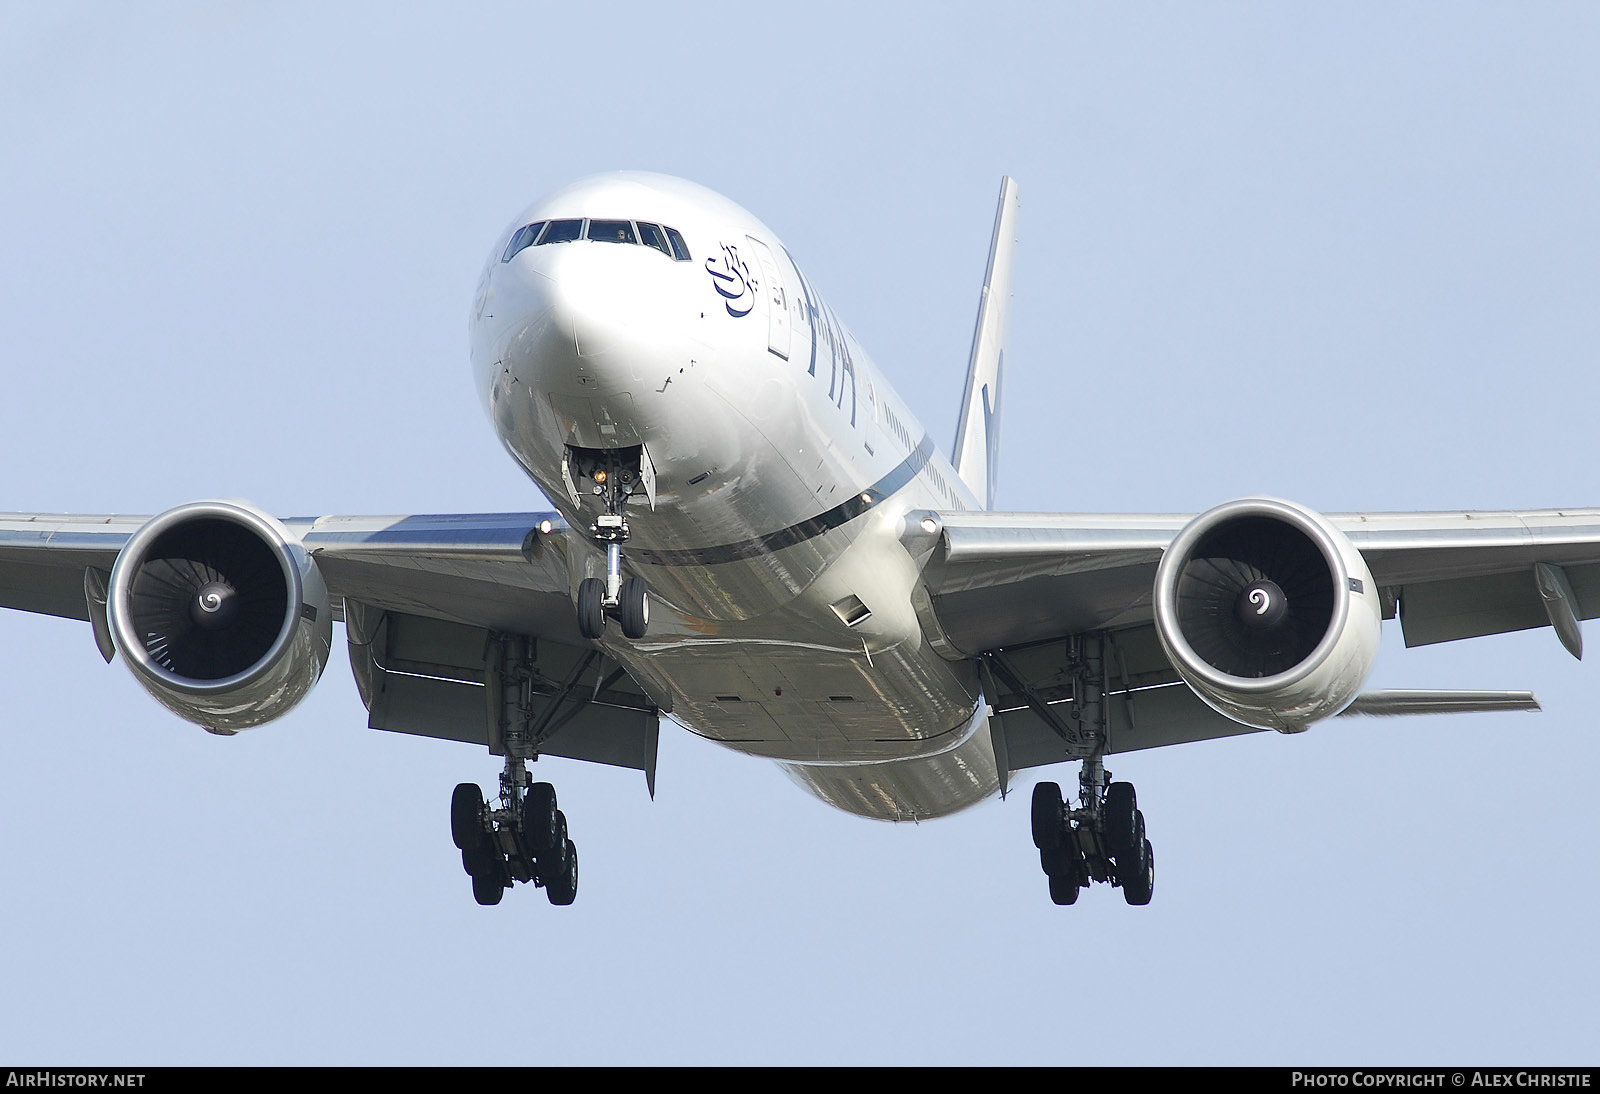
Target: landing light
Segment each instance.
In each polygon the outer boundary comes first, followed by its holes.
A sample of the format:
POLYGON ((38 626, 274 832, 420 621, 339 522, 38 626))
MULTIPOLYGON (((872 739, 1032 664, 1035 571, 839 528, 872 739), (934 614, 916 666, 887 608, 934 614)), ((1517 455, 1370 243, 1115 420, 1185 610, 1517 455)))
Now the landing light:
POLYGON ((936 533, 938 529, 938 524, 932 517, 924 518, 920 523, 922 530, 926 533, 931 535, 936 533))
POLYGON ((865 492, 860 495, 861 501, 865 504, 871 504, 873 500, 872 495, 865 492))
POLYGON ((546 519, 541 521, 538 527, 540 532, 544 534, 548 534, 552 532, 554 526, 552 520, 546 519))
POLYGON ((607 473, 602 469, 600 470, 596 470, 593 474, 593 481, 598 484, 604 484, 607 480, 607 473))

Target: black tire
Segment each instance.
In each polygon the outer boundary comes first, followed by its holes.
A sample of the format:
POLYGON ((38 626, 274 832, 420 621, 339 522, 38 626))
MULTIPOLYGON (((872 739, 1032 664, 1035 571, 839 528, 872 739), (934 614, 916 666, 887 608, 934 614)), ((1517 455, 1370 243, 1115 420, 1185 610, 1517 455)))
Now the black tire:
POLYGON ((1042 851, 1053 850, 1061 847, 1063 840, 1063 822, 1064 804, 1059 784, 1052 782, 1042 782, 1035 785, 1032 796, 1031 817, 1032 834, 1036 847, 1042 851))
POLYGON ((1103 833, 1108 851, 1114 856, 1125 854, 1136 850, 1140 846, 1135 831, 1135 823, 1138 812, 1134 787, 1130 782, 1114 782, 1107 789, 1102 806, 1103 833))
POLYGON ((1070 874, 1075 875, 1079 873, 1080 861, 1075 850, 1065 847, 1040 851, 1041 868, 1046 875, 1070 874))
POLYGON ((1076 872, 1059 874, 1053 873, 1049 874, 1049 891, 1053 903, 1059 906, 1075 905, 1082 888, 1076 872))
POLYGON ((639 578, 628 578, 622 583, 619 595, 619 613, 623 634, 630 640, 642 639, 647 632, 649 617, 648 595, 645 582, 639 578))
POLYGON ((523 801, 523 825, 529 851, 536 856, 545 853, 553 846, 558 810, 555 790, 550 783, 535 783, 530 788, 523 801))
POLYGON ((1145 850, 1149 845, 1146 835, 1142 811, 1136 811, 1134 828, 1135 832, 1133 845, 1137 850, 1117 854, 1114 871, 1119 883, 1127 884, 1144 874, 1145 867, 1143 855, 1145 850))
POLYGON ((555 824, 552 830, 552 840, 538 856, 537 866, 538 876, 547 886, 566 872, 566 853, 571 844, 567 822, 564 813, 558 809, 555 814, 555 824))
POLYGON ((484 803, 481 788, 476 784, 463 783, 456 786, 452 795, 451 810, 451 829, 453 841, 458 848, 464 851, 482 846, 488 838, 482 823, 482 808, 484 803))
POLYGON ((1117 881, 1122 880, 1124 872, 1129 876, 1137 875, 1144 867, 1144 849, 1149 841, 1144 838, 1144 809, 1133 809, 1133 839, 1131 843, 1135 851, 1117 851, 1117 881))
POLYGON ((499 879, 503 869, 503 862, 495 849, 485 846, 462 850, 462 861, 464 870, 472 877, 492 877, 499 879))
POLYGON ((578 626, 581 636, 587 639, 598 639, 603 636, 605 623, 604 608, 605 583, 598 578, 585 578, 579 583, 577 602, 578 626))
POLYGON ((1154 876, 1154 864, 1153 849, 1149 841, 1145 840, 1142 845, 1141 854, 1137 856, 1136 869, 1129 871, 1130 876, 1125 876, 1121 878, 1124 897, 1127 904, 1134 906, 1149 905, 1153 894, 1154 876))
POLYGON ((558 906, 567 906, 572 904, 576 897, 578 882, 578 859, 575 844, 569 839, 565 846, 565 854, 562 856, 565 862, 565 869, 556 877, 552 878, 546 882, 546 891, 550 904, 558 906))
POLYGON ((479 905, 492 906, 500 903, 505 891, 505 885, 502 879, 497 875, 484 876, 474 875, 472 881, 472 887, 475 900, 479 905))

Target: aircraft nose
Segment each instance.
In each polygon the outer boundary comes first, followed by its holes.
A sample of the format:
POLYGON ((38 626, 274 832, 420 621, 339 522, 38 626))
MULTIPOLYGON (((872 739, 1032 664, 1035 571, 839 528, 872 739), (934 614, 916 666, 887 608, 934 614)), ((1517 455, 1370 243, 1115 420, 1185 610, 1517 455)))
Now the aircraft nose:
POLYGON ((548 361, 547 381, 558 383, 557 370, 571 371, 588 389, 611 393, 659 389, 665 377, 706 355, 695 324, 703 305, 693 297, 697 283, 691 267, 651 248, 581 240, 568 243, 530 247, 517 256, 508 271, 523 286, 525 315, 538 318, 538 335, 547 344, 559 339, 566 362, 548 361))
POLYGON ((566 442, 587 447, 605 447, 641 443, 663 413, 652 393, 665 388, 664 378, 691 364, 698 355, 683 335, 687 303, 682 300, 684 266, 652 249, 587 240, 529 247, 496 270, 495 298, 509 326, 498 361, 509 370, 502 386, 514 376, 517 386, 551 408, 566 442))

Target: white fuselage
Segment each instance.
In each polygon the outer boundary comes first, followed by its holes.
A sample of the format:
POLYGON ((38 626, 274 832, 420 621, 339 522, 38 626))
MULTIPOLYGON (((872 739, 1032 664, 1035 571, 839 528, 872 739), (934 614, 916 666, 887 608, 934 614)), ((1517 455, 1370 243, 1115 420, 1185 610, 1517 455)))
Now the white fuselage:
POLYGON ((471 321, 473 365, 481 394, 501 441, 567 520, 571 580, 604 574, 605 553, 586 533, 602 509, 587 487, 564 472, 568 446, 606 450, 641 444, 655 475, 655 503, 630 502, 624 568, 649 583, 652 614, 647 638, 631 643, 610 629, 602 643, 674 719, 700 735, 747 753, 775 759, 828 803, 887 820, 934 816, 977 802, 999 786, 975 673, 969 663, 945 660, 927 643, 913 606, 919 568, 901 540, 907 512, 974 507, 972 495, 770 230, 728 199, 682 180, 632 171, 581 180, 530 206, 499 238, 481 277, 471 321), (508 244, 526 224, 572 221, 577 240, 526 245, 505 261, 508 244), (632 244, 580 237, 596 221, 627 222, 632 244))

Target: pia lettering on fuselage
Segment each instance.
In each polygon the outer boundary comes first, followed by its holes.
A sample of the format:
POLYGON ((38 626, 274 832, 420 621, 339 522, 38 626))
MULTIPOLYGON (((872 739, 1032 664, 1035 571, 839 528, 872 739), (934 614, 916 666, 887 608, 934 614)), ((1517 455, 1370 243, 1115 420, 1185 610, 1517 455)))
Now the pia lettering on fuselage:
MULTIPOLYGON (((830 368, 828 398, 842 409, 848 385, 850 400, 850 425, 856 427, 856 386, 855 365, 842 327, 829 309, 816 297, 804 275, 785 250, 805 297, 804 316, 810 327, 810 359, 807 373, 816 377, 819 352, 826 355, 830 368)), ((753 310, 759 285, 736 244, 719 243, 721 254, 706 258, 705 268, 729 315, 741 319, 753 310)))
POLYGON ((722 254, 720 258, 713 256, 706 259, 705 268, 711 276, 713 287, 724 300, 725 308, 730 316, 739 318, 749 314, 753 308, 758 282, 752 275, 747 264, 740 256, 736 245, 723 243, 721 247, 722 254))

